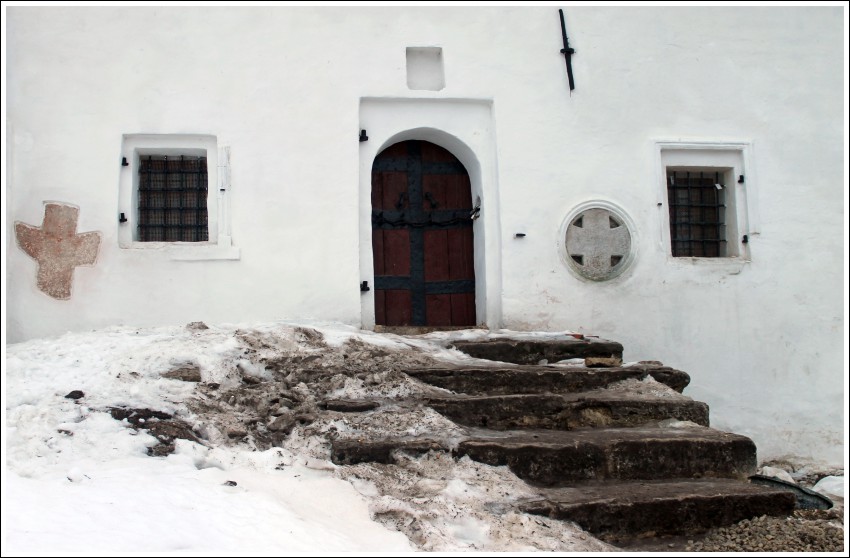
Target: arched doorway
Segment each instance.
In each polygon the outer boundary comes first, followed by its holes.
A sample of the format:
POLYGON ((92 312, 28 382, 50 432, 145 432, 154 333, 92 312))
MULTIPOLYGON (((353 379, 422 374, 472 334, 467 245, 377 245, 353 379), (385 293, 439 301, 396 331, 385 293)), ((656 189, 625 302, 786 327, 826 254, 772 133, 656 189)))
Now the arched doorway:
POLYGON ((427 141, 409 140, 391 145, 376 156, 372 168, 372 237, 375 297, 375 324, 386 326, 472 326, 476 325, 473 223, 471 215, 473 208, 469 176, 463 165, 448 150, 427 141))

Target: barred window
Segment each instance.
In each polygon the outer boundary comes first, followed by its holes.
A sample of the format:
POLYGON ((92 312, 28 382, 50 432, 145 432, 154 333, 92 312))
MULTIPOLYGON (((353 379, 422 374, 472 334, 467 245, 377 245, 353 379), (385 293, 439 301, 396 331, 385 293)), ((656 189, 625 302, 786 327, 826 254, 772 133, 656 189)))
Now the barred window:
POLYGON ((207 204, 208 180, 206 156, 182 155, 140 155, 139 166, 138 217, 138 240, 144 242, 201 242, 209 239, 207 204))
POLYGON ((751 263, 750 237, 758 232, 758 214, 756 184, 751 171, 751 143, 744 141, 659 140, 655 141, 658 166, 658 209, 668 206, 660 212, 661 237, 667 245, 668 262, 694 269, 741 269, 740 265, 751 263))
POLYGON ((708 168, 698 169, 677 169, 667 167, 667 185, 672 253, 673 257, 727 257, 727 250, 725 169, 708 168))

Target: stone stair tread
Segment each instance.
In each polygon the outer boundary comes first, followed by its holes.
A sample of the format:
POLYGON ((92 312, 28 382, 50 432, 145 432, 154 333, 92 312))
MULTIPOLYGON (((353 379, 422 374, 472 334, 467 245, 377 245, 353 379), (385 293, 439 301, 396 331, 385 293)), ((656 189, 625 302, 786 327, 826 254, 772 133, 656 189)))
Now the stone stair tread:
POLYGON ((653 425, 624 428, 583 428, 566 431, 560 430, 539 429, 498 431, 482 428, 469 429, 470 436, 464 439, 462 443, 483 443, 498 442, 505 446, 516 447, 527 445, 557 446, 581 443, 611 444, 622 441, 665 440, 704 440, 717 441, 750 440, 744 436, 698 425, 685 425, 678 427, 662 427, 653 425))
POLYGON ((597 535, 619 536, 651 531, 657 534, 679 534, 692 533, 762 515, 788 515, 794 510, 795 502, 794 494, 733 479, 712 478, 708 479, 672 479, 652 481, 623 481, 615 480, 577 483, 567 487, 539 489, 540 498, 521 502, 517 508, 525 512, 575 522, 585 529, 597 535))
POLYGON ((540 428, 569 430, 584 427, 636 426, 671 419, 692 422, 707 427, 709 423, 709 410, 706 404, 668 390, 662 394, 623 390, 600 389, 585 392, 560 394, 469 395, 436 396, 425 398, 424 403, 459 424, 502 430, 516 428, 540 428))
POLYGON ((332 440, 331 457, 334 463, 341 465, 367 462, 394 463, 393 453, 397 450, 418 454, 434 451, 451 451, 458 457, 468 456, 473 460, 497 466, 507 465, 520 477, 539 486, 565 485, 580 481, 610 479, 656 479, 690 476, 745 478, 755 471, 755 445, 748 437, 695 425, 679 427, 586 428, 567 431, 557 430, 522 430, 504 431, 470 428, 466 437, 451 440, 438 435, 416 438, 384 438, 358 437, 332 440))
POLYGON ((678 394, 651 394, 632 391, 615 391, 603 389, 580 392, 536 394, 532 393, 518 394, 487 394, 483 395, 451 394, 425 397, 422 401, 429 402, 468 402, 501 401, 515 402, 552 401, 574 402, 579 401, 632 401, 636 400, 650 402, 667 401, 688 402, 694 399, 678 394))
POLYGON ((466 393, 509 394, 551 392, 556 393, 578 392, 605 387, 618 382, 630 379, 642 380, 648 376, 681 393, 691 380, 687 373, 665 366, 635 364, 637 365, 603 368, 591 368, 580 366, 511 365, 491 366, 454 366, 434 368, 406 369, 405 373, 423 382, 456 392, 466 393))
POLYGON ((340 465, 349 465, 366 462, 390 464, 394 462, 392 453, 399 450, 414 454, 423 454, 432 451, 449 451, 448 443, 431 437, 419 437, 387 438, 379 439, 368 437, 337 438, 331 441, 331 459, 333 463, 340 465))
POLYGON ((584 428, 567 431, 557 430, 522 430, 502 431, 471 429, 469 437, 459 442, 455 454, 459 457, 467 456, 473 460, 496 466, 508 465, 517 476, 529 482, 544 486, 566 485, 578 481, 613 479, 660 479, 680 477, 708 477, 745 478, 756 470, 756 447, 750 438, 699 426, 672 428, 653 426, 639 426, 627 428, 584 428))
MULTIPOLYGON (((665 427, 651 426, 624 428, 586 428, 567 431, 543 429, 506 430, 500 431, 483 428, 467 428, 469 435, 457 440, 458 444, 471 443, 488 443, 497 442, 506 447, 517 447, 532 446, 549 447, 574 446, 581 443, 611 444, 621 441, 664 440, 692 440, 703 439, 723 441, 743 439, 750 440, 746 437, 713 429, 708 427, 687 425, 680 427, 665 427)), ((381 448, 382 453, 398 449, 425 450, 448 450, 448 443, 432 436, 416 437, 391 437, 379 438, 358 436, 332 440, 333 447, 368 447, 381 448)))
POLYGON ((522 364, 536 364, 541 360, 557 361, 572 358, 601 357, 615 357, 622 358, 623 346, 619 343, 603 339, 587 337, 577 338, 570 336, 556 340, 550 339, 497 338, 480 341, 456 341, 451 344, 458 350, 476 358, 480 358, 489 360, 522 364))
MULTIPOLYGON (((717 441, 750 440, 744 436, 698 425, 686 425, 677 427, 646 426, 623 428, 584 428, 566 431, 561 430, 539 429, 505 430, 500 431, 483 428, 468 428, 468 436, 460 439, 458 443, 492 443, 497 442, 506 447, 521 447, 529 445, 547 447, 574 446, 578 443, 612 444, 622 441, 665 440, 706 440, 717 441)), ((389 446, 396 448, 427 446, 439 444, 436 437, 405 437, 391 438, 353 437, 334 440, 335 443, 389 446)))
POLYGON ((623 505, 648 499, 663 499, 678 498, 684 495, 706 497, 730 494, 755 494, 778 493, 783 491, 736 479, 720 478, 702 479, 628 480, 616 480, 581 482, 564 487, 536 488, 541 499, 527 501, 522 505, 527 506, 537 501, 546 501, 564 508, 594 502, 614 502, 623 505))

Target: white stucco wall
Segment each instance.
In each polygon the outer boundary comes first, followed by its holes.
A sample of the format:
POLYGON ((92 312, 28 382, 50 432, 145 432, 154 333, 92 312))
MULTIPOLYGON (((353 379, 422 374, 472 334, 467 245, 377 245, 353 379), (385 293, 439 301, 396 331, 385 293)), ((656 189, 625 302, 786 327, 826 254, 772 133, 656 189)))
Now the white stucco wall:
POLYGON ((363 168, 382 142, 420 127, 467 148, 481 175, 483 253, 476 252, 479 320, 516 329, 582 331, 623 342, 627 360, 658 359, 693 375, 688 394, 711 405, 713 425, 754 437, 762 458, 793 456, 840 464, 843 454, 843 225, 845 218, 843 51, 846 12, 840 7, 790 7, 566 8, 565 13, 574 56, 575 92, 567 90, 557 8, 541 8, 170 8, 15 7, 7 9, 7 204, 5 210, 8 341, 104 326, 315 318, 370 326, 370 301, 356 287, 368 277, 370 257, 363 168), (175 260, 168 249, 119 248, 120 186, 124 134, 194 134, 211 136, 231 153, 228 231, 239 259, 175 260), (744 142, 752 147, 747 177, 758 212, 758 234, 749 235, 748 262, 737 265, 672 260, 664 240, 656 140, 744 142), (13 221, 41 224, 44 200, 65 201, 80 206, 79 231, 99 230, 104 236, 96 265, 77 268, 71 300, 58 302, 35 288, 36 264, 15 245, 13 221), (560 253, 562 223, 573 208, 591 199, 605 199, 625 211, 635 224, 635 261, 620 277, 604 283, 586 282, 569 272, 560 253), (407 47, 442 47, 445 87, 437 91, 408 89, 405 64, 407 47), (453 110, 466 101, 475 115, 455 122, 425 107, 443 106, 453 110), (356 139, 361 127, 374 139, 362 145, 356 139))

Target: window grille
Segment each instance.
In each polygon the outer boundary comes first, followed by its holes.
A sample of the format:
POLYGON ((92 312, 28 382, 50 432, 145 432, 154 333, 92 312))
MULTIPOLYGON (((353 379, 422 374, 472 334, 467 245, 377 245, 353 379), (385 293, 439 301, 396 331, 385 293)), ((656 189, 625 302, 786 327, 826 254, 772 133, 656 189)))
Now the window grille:
POLYGON ((208 240, 208 225, 207 202, 208 180, 206 156, 184 156, 172 157, 161 155, 147 155, 140 158, 139 173, 139 241, 170 241, 199 242, 208 240))
POLYGON ((722 183, 724 173, 711 170, 680 170, 668 169, 667 173, 672 253, 674 257, 726 257, 725 188, 722 183))

